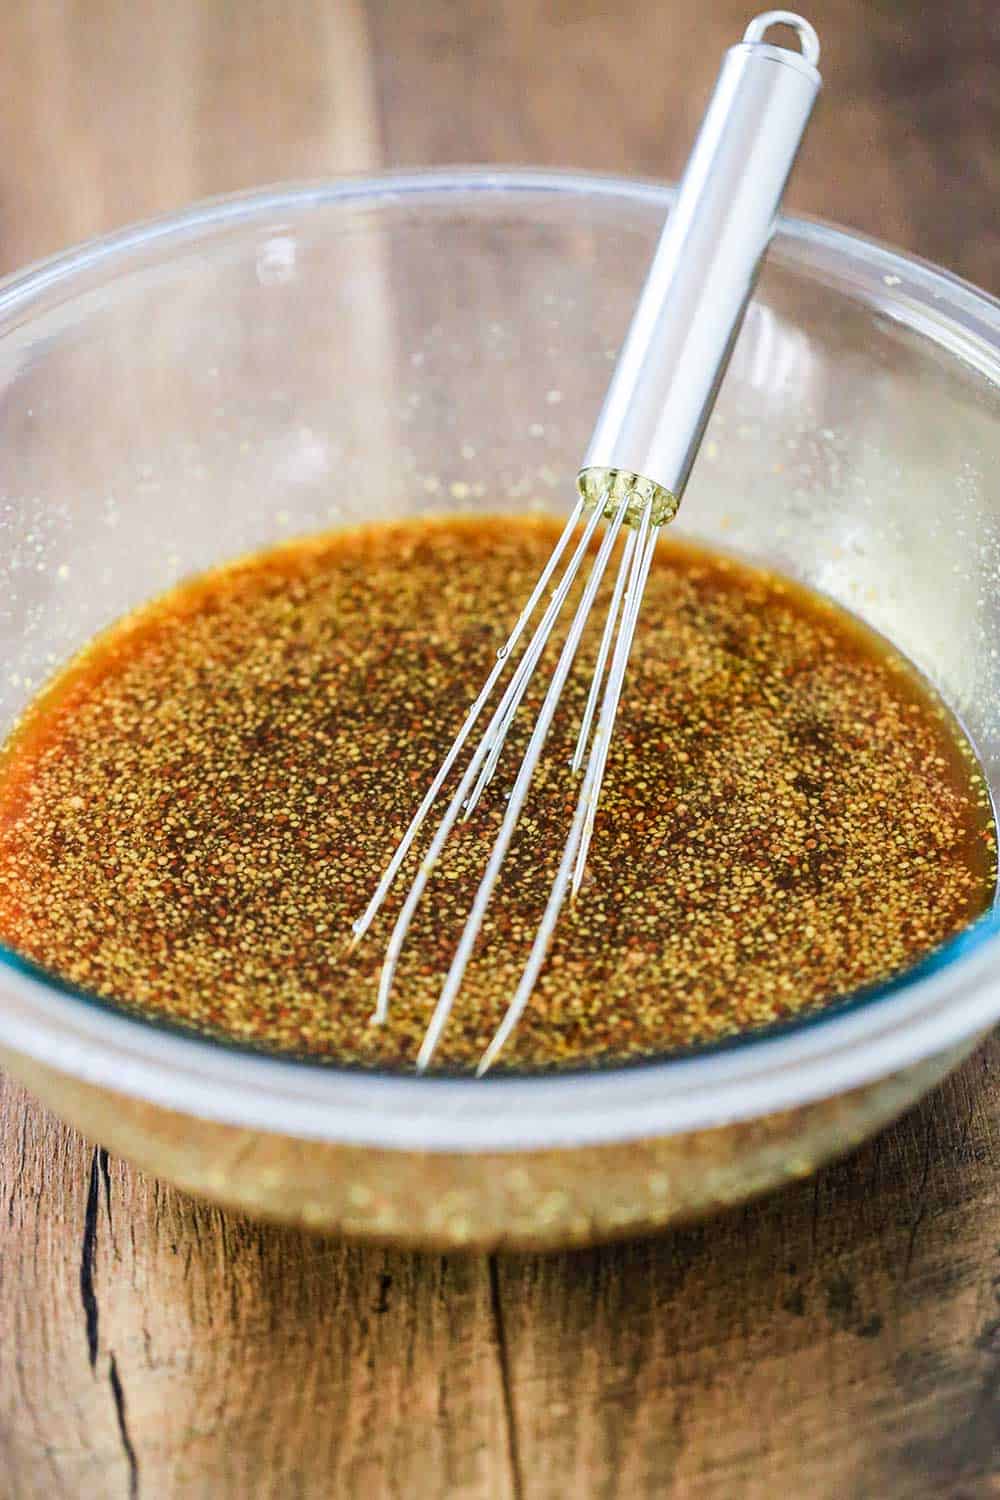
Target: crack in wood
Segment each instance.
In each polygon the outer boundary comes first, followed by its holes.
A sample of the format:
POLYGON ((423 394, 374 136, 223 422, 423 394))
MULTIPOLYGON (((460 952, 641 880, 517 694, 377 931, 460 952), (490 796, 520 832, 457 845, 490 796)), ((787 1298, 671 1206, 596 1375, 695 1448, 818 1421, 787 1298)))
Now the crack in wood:
POLYGON ((378 1315, 383 1315, 389 1311, 389 1293, 393 1284, 393 1276, 387 1272, 379 1275, 379 1286, 378 1297, 373 1309, 374 1313, 378 1315))
POLYGON ((105 1200, 109 1232, 113 1238, 113 1225, 111 1203, 111 1186, 108 1151, 98 1147, 97 1154, 98 1163, 105 1190, 105 1200))
POLYGON ((84 1311, 88 1356, 91 1369, 95 1370, 99 1344, 99 1311, 94 1285, 94 1266, 96 1249, 101 1167, 99 1161, 102 1148, 95 1148, 92 1156, 88 1192, 86 1201, 79 1278, 81 1300, 84 1311))
POLYGON ((114 1352, 109 1355, 109 1380, 111 1388, 120 1438, 128 1465, 129 1475, 129 1500, 139 1500, 139 1469, 137 1457, 128 1428, 125 1396, 114 1352))
POLYGON ((498 1257, 491 1255, 488 1260, 491 1308, 495 1330, 507 1442, 508 1455, 514 1500, 522 1500, 525 1492, 520 1457, 520 1448, 517 1429, 513 1392, 510 1352, 506 1334, 499 1281, 498 1257))
POLYGON ((19 1159, 18 1166, 11 1189, 8 1204, 8 1222, 10 1226, 14 1226, 14 1215, 15 1203, 20 1195, 27 1180, 27 1138, 29 1114, 26 1109, 22 1115, 19 1143, 19 1159))
POLYGON ((932 1140, 936 1140, 936 1128, 934 1118, 934 1110, 933 1105, 927 1108, 924 1124, 924 1148, 921 1180, 916 1194, 917 1208, 911 1221, 904 1264, 903 1276, 904 1280, 909 1277, 913 1259, 917 1235, 926 1215, 928 1206, 926 1190, 930 1173, 932 1154, 932 1140))

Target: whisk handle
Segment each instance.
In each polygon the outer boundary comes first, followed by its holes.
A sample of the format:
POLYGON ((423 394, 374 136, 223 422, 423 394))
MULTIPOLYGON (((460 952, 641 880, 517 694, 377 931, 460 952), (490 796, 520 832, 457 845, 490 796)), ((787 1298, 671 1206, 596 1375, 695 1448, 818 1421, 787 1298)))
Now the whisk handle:
POLYGON ((774 11, 752 20, 742 42, 727 51, 715 88, 623 346, 580 473, 580 489, 590 501, 604 494, 610 502, 629 487, 654 498, 654 523, 670 520, 680 502, 773 229, 782 194, 821 84, 818 39, 809 23, 789 12, 774 11), (802 51, 765 42, 766 30, 780 22, 796 28, 802 51))

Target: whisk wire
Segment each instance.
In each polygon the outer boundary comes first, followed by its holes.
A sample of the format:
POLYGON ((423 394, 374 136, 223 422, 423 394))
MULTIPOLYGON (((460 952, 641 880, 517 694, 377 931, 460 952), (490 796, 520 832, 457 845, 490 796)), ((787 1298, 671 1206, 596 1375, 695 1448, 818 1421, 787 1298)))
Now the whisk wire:
MULTIPOLYGON (((500 828, 417 1058, 416 1068, 422 1072, 429 1065, 462 983, 520 816, 558 705, 616 540, 627 513, 629 501, 626 496, 606 529, 564 643, 517 774, 500 828)), ((603 508, 597 507, 580 545, 586 545, 603 508)))
POLYGON ((459 816, 490 747, 515 700, 519 703, 548 641, 555 621, 573 584, 601 516, 598 507, 589 519, 562 577, 531 639, 514 677, 509 684, 444 814, 418 870, 391 934, 382 968, 373 1020, 380 1024, 387 1019, 392 982, 406 935, 433 868, 459 816))
POLYGON ((353 923, 351 947, 356 946, 367 931, 384 902, 400 868, 438 795, 505 668, 511 652, 515 649, 577 527, 584 505, 582 496, 577 502, 544 567, 528 600, 506 642, 497 652, 497 659, 410 824, 399 843, 364 913, 353 923))
POLYGON ((575 899, 579 891, 586 865, 615 722, 644 592, 660 531, 660 527, 651 527, 651 510, 647 505, 640 523, 635 551, 635 560, 629 580, 619 633, 616 641, 600 716, 591 751, 591 758, 581 795, 585 813, 580 844, 577 854, 570 899, 575 899))
POLYGON ((605 673, 609 653, 614 637, 620 611, 623 591, 629 572, 637 535, 635 529, 629 529, 626 538, 612 597, 605 621, 600 644, 571 766, 572 772, 577 773, 581 770, 589 739, 591 727, 605 673))
MULTIPOLYGON (((602 639, 602 646, 613 637, 622 588, 628 576, 625 606, 601 706, 601 712, 574 815, 555 879, 518 986, 499 1026, 476 1068, 477 1077, 483 1076, 492 1065, 516 1027, 537 983, 564 903, 572 872, 575 896, 587 857, 583 842, 588 823, 592 827, 626 668, 632 645, 643 590, 659 528, 650 529, 650 508, 646 507, 638 530, 628 534, 602 639)), ((594 682, 599 681, 604 668, 595 673, 594 682)))

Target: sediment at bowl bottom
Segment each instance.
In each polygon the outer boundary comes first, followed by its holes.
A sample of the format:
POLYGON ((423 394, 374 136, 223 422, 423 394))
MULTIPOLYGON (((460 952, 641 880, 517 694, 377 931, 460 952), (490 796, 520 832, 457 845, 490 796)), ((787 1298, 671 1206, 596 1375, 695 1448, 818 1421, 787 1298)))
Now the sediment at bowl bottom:
POLYGON ((412 1249, 553 1250, 644 1234, 701 1217, 807 1175, 880 1129, 935 1085, 974 1049, 978 1036, 953 1049, 848 1093, 756 1119, 687 1134, 570 1149, 487 1153, 406 1152, 328 1143, 260 1132, 181 1114, 78 1080, 27 1057, 0 1049, 0 1062, 54 1113, 108 1150, 181 1189, 252 1216, 380 1244, 412 1249))

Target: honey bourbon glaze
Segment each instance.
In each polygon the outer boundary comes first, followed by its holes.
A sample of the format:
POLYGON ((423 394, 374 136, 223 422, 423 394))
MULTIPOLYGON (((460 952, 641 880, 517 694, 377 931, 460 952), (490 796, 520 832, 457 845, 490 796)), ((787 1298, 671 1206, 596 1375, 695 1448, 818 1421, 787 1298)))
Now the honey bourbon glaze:
MULTIPOLYGON (((0 940, 64 979, 141 1014, 283 1053, 389 1067, 412 1065, 495 831, 559 641, 542 664, 492 785, 473 818, 455 832, 418 910, 400 966, 388 1025, 370 1024, 381 955, 408 873, 368 938, 349 953, 348 936, 552 547, 558 527, 547 519, 423 519, 344 532, 272 550, 188 582, 114 626, 70 663, 27 714, 0 757, 0 940)), ((649 579, 584 886, 562 919, 533 1000, 501 1058, 501 1067, 530 1069, 611 1062, 662 1053, 777 1022, 897 974, 985 911, 993 899, 997 845, 989 796, 971 749, 951 714, 905 661, 838 607, 783 578, 665 536, 649 579)), ((601 628, 596 621, 566 691, 511 854, 435 1065, 471 1067, 491 1038, 519 976, 560 856, 579 786, 569 766, 601 628)))

